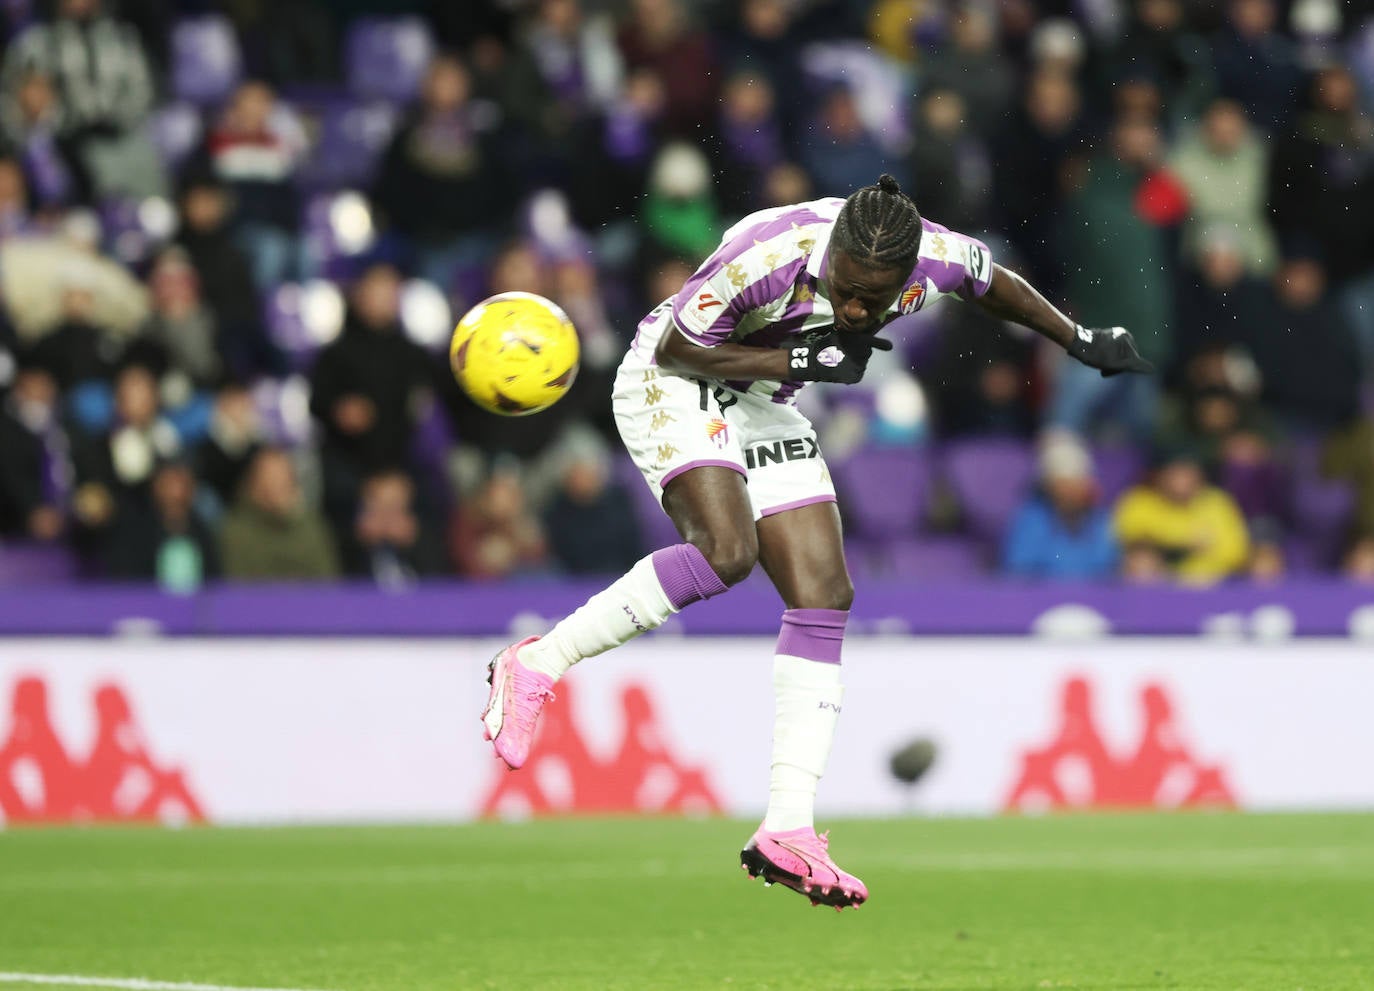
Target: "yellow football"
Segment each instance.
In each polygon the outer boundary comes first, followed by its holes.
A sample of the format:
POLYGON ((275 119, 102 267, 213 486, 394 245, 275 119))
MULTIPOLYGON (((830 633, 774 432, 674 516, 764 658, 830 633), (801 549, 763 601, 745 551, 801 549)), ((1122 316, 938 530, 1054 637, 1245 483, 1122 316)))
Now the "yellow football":
POLYGON ((570 389, 578 369, 580 351, 577 332, 565 312, 550 300, 532 293, 506 292, 491 297, 474 306, 458 323, 452 336, 449 353, 452 371, 463 390, 478 405, 499 415, 518 416, 543 411, 559 400, 570 389))

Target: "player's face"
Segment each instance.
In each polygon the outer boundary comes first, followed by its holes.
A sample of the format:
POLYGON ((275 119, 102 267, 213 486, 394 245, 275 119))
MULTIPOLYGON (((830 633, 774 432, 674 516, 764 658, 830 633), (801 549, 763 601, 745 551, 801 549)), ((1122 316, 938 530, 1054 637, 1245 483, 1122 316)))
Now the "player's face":
POLYGON ((886 312, 897 298, 909 273, 903 270, 890 268, 876 269, 863 264, 842 251, 832 250, 829 256, 827 276, 837 329, 845 333, 870 334, 876 331, 886 312))

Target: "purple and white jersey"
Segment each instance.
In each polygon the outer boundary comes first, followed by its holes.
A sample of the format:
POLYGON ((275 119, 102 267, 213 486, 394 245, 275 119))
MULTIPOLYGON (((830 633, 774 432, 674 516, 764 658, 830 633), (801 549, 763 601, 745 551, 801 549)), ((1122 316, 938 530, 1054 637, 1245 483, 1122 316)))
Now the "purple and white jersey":
MULTIPOLYGON (((827 275, 830 236, 844 199, 825 199, 757 212, 743 219, 725 233, 722 243, 678 292, 656 308, 641 323, 632 347, 643 360, 652 361, 654 348, 670 324, 696 345, 712 347, 725 342, 767 348, 782 347, 789 339, 834 325, 827 275)), ((992 274, 992 258, 986 244, 923 218, 923 232, 917 264, 881 323, 921 310, 944 296, 955 295, 967 300, 986 293, 992 274)), ((791 402, 800 382, 757 381, 724 383, 736 391, 768 392, 777 402, 791 402)))

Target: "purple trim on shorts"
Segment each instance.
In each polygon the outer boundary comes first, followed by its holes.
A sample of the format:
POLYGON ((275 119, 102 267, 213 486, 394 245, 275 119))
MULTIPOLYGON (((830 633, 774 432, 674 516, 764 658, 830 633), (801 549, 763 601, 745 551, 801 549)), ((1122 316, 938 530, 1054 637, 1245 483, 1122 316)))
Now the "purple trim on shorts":
POLYGON ((664 476, 660 482, 660 490, 664 489, 670 481, 687 471, 694 468, 706 466, 716 466, 730 468, 738 472, 747 479, 747 472, 742 466, 734 462, 722 460, 695 460, 679 466, 675 468, 664 476))
POLYGON ((761 518, 778 514, 787 511, 804 507, 810 505, 829 502, 833 503, 837 501, 834 494, 811 497, 783 504, 763 510, 760 514, 761 518))
POLYGON ((684 543, 660 549, 650 556, 658 579, 674 610, 680 610, 690 604, 726 592, 727 588, 698 549, 693 545, 684 543))
POLYGON ((845 610, 811 608, 787 609, 782 616, 782 623, 775 653, 826 663, 841 664, 841 650, 849 612, 845 610))

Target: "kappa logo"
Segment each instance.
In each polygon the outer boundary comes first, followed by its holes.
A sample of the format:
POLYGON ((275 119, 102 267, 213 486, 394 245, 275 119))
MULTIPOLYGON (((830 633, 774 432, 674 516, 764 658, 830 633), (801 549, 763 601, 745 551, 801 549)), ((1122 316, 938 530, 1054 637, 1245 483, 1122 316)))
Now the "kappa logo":
POLYGON ((900 314, 908 315, 919 310, 923 304, 926 288, 922 282, 916 282, 902 292, 899 303, 900 314))
POLYGON ((714 307, 724 306, 723 301, 716 297, 713 293, 708 290, 700 293, 697 297, 697 311, 703 313, 714 307))

